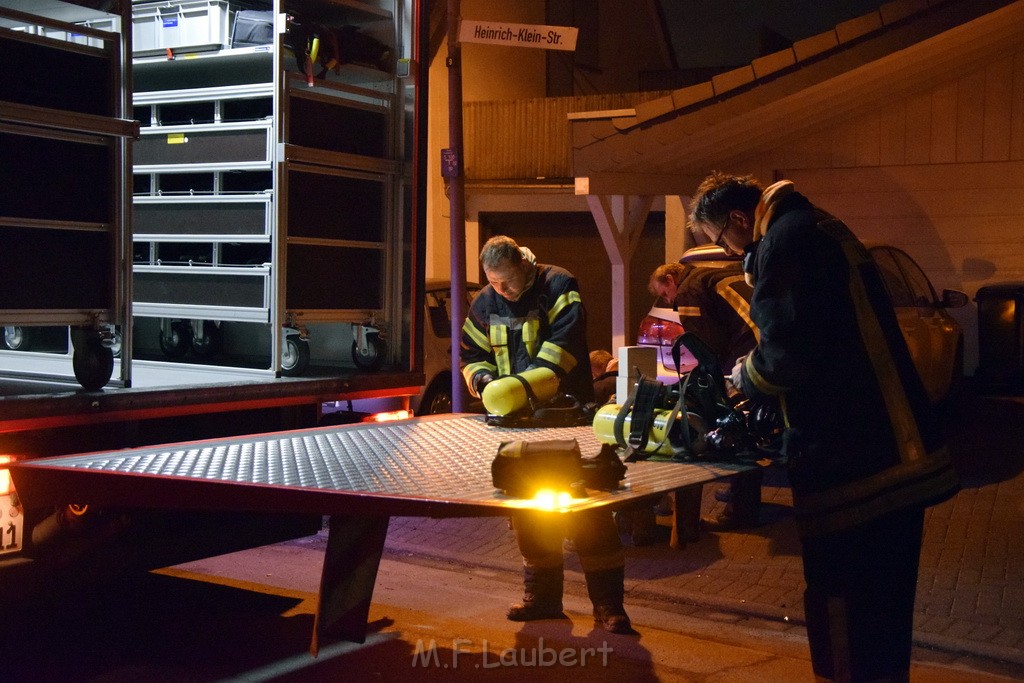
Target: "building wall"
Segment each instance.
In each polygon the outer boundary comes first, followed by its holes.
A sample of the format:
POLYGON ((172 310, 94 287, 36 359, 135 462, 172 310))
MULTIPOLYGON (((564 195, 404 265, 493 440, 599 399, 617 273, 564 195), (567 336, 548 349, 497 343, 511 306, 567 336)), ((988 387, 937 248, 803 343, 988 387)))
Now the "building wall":
MULTIPOLYGON (((944 288, 960 289, 973 300, 980 286, 1024 279, 1024 54, 1006 55, 981 69, 871 113, 818 132, 793 145, 786 145, 739 165, 766 182, 789 177, 814 202, 843 219, 862 240, 891 243, 905 250, 920 263, 939 292, 944 288)), ((973 302, 966 307, 950 311, 965 328, 965 368, 969 375, 977 365, 977 308, 973 302)))
MULTIPOLYGON (((451 253, 449 200, 440 173, 440 151, 450 146, 449 131, 449 70, 446 65, 448 49, 446 39, 430 66, 428 99, 427 222, 425 274, 427 278, 447 278, 450 272, 451 253)), ((543 97, 545 93, 545 59, 543 50, 476 44, 464 44, 461 49, 463 102, 487 100, 543 97)), ((545 0, 526 0, 514 3, 498 3, 487 0, 462 0, 460 11, 462 18, 510 23, 545 24, 545 0)), ((473 264, 477 254, 467 247, 467 264, 473 264)))

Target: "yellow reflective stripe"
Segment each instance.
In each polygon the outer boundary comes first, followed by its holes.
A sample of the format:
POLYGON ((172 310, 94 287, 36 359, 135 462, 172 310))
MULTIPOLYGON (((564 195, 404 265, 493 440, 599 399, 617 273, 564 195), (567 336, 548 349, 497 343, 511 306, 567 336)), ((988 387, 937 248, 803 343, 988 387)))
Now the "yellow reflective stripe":
POLYGON ((499 378, 512 374, 512 369, 510 357, 508 349, 508 329, 506 325, 500 324, 494 324, 492 315, 492 323, 489 328, 490 341, 497 366, 499 378))
POLYGON ((537 318, 530 318, 523 323, 522 330, 522 337, 529 357, 532 358, 537 354, 537 341, 539 337, 540 323, 537 318))
POLYGON ((752 331, 756 341, 760 341, 759 331, 756 325, 752 320, 750 316, 750 303, 732 287, 733 284, 744 281, 744 276, 738 275, 731 277, 722 279, 715 286, 716 292, 721 296, 752 331))
POLYGON ((581 302, 580 294, 576 291, 570 291, 560 295, 551 308, 548 313, 549 324, 554 322, 560 314, 564 308, 572 304, 581 302))
POLYGON ((926 455, 916 422, 880 324, 870 303, 858 266, 869 258, 857 242, 846 240, 841 245, 850 265, 850 288, 862 338, 875 371, 901 453, 905 460, 914 461, 926 455))
POLYGON ((462 369, 462 374, 467 385, 467 386, 471 386, 472 379, 477 372, 485 371, 493 375, 497 374, 497 369, 495 365, 482 361, 468 364, 462 369))
POLYGON ((678 306, 676 310, 678 314, 682 317, 701 317, 701 310, 699 306, 678 306))
POLYGON ((746 355, 744 362, 744 368, 748 378, 760 392, 775 395, 781 394, 788 389, 785 387, 773 384, 764 378, 756 369, 753 362, 753 353, 746 355))
POLYGON ((560 347, 550 342, 544 342, 542 345, 537 357, 561 368, 567 373, 573 369, 577 364, 577 360, 571 353, 560 347))
POLYGON ((491 345, 487 338, 482 331, 473 324, 471 320, 467 318, 462 327, 463 331, 477 347, 487 352, 491 352, 491 345))

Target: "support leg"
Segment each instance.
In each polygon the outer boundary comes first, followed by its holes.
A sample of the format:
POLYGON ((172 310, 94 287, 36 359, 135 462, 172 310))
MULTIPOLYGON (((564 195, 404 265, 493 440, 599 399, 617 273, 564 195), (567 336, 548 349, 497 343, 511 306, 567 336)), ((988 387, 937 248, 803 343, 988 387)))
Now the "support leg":
POLYGON ((389 523, 389 517, 372 517, 333 514, 330 518, 328 541, 323 564, 318 604, 310 653, 316 656, 321 637, 361 643, 365 641, 370 604, 389 523))
POLYGON ((684 547, 687 542, 697 541, 699 537, 700 509, 702 497, 702 485, 695 485, 676 489, 672 494, 674 499, 672 532, 670 539, 670 546, 677 549, 684 547))

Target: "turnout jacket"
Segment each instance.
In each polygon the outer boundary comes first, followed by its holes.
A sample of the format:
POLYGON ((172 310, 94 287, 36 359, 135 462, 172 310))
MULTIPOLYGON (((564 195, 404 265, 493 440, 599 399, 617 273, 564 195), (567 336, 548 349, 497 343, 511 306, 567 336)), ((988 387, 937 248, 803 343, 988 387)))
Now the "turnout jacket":
POLYGON ((516 302, 511 302, 501 296, 489 284, 480 290, 472 301, 462 332, 460 356, 463 376, 472 391, 476 374, 483 372, 499 378, 537 367, 551 368, 560 379, 560 392, 572 395, 584 404, 594 400, 588 348, 585 334, 586 318, 576 278, 565 269, 551 265, 536 264, 534 281, 516 302))
POLYGON ((755 346, 757 339, 757 329, 750 317, 751 286, 745 282, 742 268, 738 264, 724 268, 697 267, 687 274, 680 285, 673 303, 684 329, 695 334, 715 352, 724 373, 728 374, 738 360, 755 346))
POLYGON ((768 394, 779 396, 788 428, 789 469, 796 515, 802 535, 809 536, 846 529, 900 508, 928 505, 952 496, 959 486, 934 413, 900 330, 881 275, 865 248, 842 222, 817 209, 786 180, 767 189, 757 210, 754 243, 748 250, 745 269, 754 286, 750 313, 760 332, 759 344, 742 362, 741 389, 749 396, 768 394))

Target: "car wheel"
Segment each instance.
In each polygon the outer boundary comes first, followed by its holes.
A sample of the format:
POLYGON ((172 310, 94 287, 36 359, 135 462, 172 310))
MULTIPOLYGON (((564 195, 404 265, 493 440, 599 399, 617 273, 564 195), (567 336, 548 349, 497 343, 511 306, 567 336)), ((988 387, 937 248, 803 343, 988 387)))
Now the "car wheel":
POLYGON ((437 377, 423 395, 417 411, 417 415, 430 415, 450 413, 452 409, 451 375, 442 375, 437 377))
POLYGON ((187 323, 180 321, 172 322, 168 332, 161 331, 159 337, 159 344, 162 351, 168 358, 179 358, 185 355, 191 344, 191 330, 187 323))
POLYGON ((295 334, 284 335, 282 343, 281 374, 287 377, 301 376, 309 365, 310 357, 310 350, 308 342, 295 334))
POLYGON ((28 327, 16 326, 5 326, 3 329, 3 342, 7 349, 19 351, 26 351, 31 349, 35 336, 35 331, 28 327))

